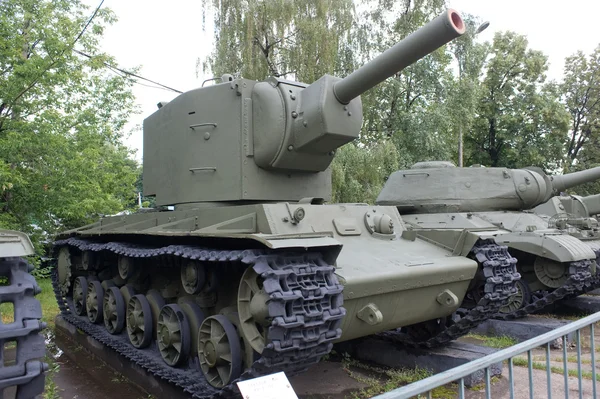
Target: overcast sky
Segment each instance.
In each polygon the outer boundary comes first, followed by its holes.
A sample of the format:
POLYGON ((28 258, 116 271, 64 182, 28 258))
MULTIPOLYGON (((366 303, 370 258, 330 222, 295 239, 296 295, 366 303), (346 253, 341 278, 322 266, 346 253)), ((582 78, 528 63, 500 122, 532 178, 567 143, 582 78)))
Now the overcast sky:
MULTIPOLYGON (((210 53, 212 36, 211 32, 202 30, 202 0, 172 0, 168 2, 161 0, 105 0, 104 6, 112 9, 120 20, 106 30, 102 45, 103 50, 116 57, 120 67, 127 69, 136 66, 142 66, 140 75, 185 92, 200 86, 205 77, 201 75, 196 78, 196 59, 205 57, 210 53)), ((600 43, 600 30, 598 19, 600 12, 600 0, 571 0, 566 2, 550 0, 448 0, 448 5, 462 13, 470 13, 490 22, 490 27, 479 35, 478 39, 491 41, 496 31, 512 30, 528 37, 530 48, 543 51, 549 58, 550 66, 548 77, 559 80, 562 74, 564 58, 579 50, 589 53, 600 43)), ((172 99, 177 93, 136 85, 133 89, 142 112, 129 125, 129 129, 141 124, 142 120, 156 110, 156 103, 172 99)), ((142 131, 136 131, 125 141, 130 147, 138 149, 136 159, 142 160, 142 131)), ((97 2, 85 0, 92 7, 97 6, 97 2)))

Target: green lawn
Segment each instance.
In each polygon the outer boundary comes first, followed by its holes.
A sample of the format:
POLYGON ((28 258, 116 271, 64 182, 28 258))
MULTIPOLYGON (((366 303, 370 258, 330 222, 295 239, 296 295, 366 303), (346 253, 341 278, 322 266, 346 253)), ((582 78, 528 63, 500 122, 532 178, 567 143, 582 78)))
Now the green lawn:
MULTIPOLYGON (((59 309, 52 288, 52 283, 50 279, 37 279, 37 283, 43 291, 35 297, 40 301, 42 309, 42 320, 48 323, 48 330, 53 331, 55 326, 54 319, 59 314, 59 309)), ((60 398, 60 391, 54 382, 53 377, 57 371, 58 373, 59 365, 48 352, 44 360, 48 364, 50 369, 46 377, 46 387, 43 397, 45 399, 55 399, 60 398)), ((12 303, 2 303, 0 306, 0 314, 2 319, 2 323, 9 323, 14 321, 14 308, 12 303)))
MULTIPOLYGON (((54 329, 54 320, 59 311, 53 291, 52 287, 52 283, 50 279, 38 280, 38 284, 43 291, 35 297, 40 301, 42 308, 42 320, 48 323, 50 329, 54 329)), ((14 319, 14 308, 12 303, 2 303, 0 306, 0 313, 4 324, 11 323, 14 319)))

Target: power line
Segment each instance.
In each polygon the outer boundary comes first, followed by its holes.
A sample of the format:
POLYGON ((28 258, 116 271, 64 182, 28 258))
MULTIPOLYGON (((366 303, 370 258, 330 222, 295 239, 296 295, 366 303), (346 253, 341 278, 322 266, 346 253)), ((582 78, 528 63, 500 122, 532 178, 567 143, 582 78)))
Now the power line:
MULTIPOLYGON (((102 62, 105 66, 112 70, 116 70, 129 76, 149 82, 168 90, 170 90, 181 94, 183 92, 179 90, 173 88, 147 78, 145 78, 134 73, 129 71, 127 71, 113 65, 111 65, 106 62, 102 62)), ((87 58, 91 59, 94 57, 78 50, 73 49, 74 52, 87 58)))
MULTIPOLYGON (((43 69, 37 77, 24 89, 10 102, 13 104, 22 96, 28 91, 36 85, 44 74, 58 62, 60 56, 61 56, 66 52, 68 48, 64 48, 60 53, 59 57, 57 57, 43 69)), ((96 8, 94 12, 90 17, 80 32, 76 37, 69 47, 73 48, 76 43, 83 35, 97 14, 104 2, 104 0, 101 0, 100 4, 96 8)))
MULTIPOLYGON (((146 87, 168 91, 172 91, 171 90, 164 87, 142 83, 138 81, 134 80, 134 83, 142 86, 146 87)), ((127 78, 127 74, 125 74, 120 71, 109 65, 105 66, 112 72, 118 76, 122 78, 127 78)))
POLYGON ((85 32, 90 24, 97 14, 103 4, 105 0, 101 0, 100 4, 97 6, 94 12, 88 20, 84 27, 83 28, 75 39, 71 45, 72 48, 76 43, 82 36, 85 32))

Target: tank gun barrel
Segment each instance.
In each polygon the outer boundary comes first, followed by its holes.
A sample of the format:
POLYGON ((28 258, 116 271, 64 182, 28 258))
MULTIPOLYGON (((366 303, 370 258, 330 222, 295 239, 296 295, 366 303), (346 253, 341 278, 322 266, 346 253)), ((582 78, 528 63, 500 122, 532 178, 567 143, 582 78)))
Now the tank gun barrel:
POLYGON ((588 212, 588 216, 592 216, 595 215, 600 214, 600 194, 595 194, 597 195, 593 195, 582 197, 582 200, 586 207, 588 212))
POLYGON ((573 187, 600 179, 600 167, 596 167, 590 169, 574 172, 563 175, 556 175, 551 177, 552 187, 555 193, 559 193, 573 187))
POLYGON ((335 83, 333 88, 335 96, 340 102, 346 104, 364 92, 439 48, 465 32, 465 24, 456 10, 448 9, 448 10, 424 26, 390 48, 343 79, 335 83))

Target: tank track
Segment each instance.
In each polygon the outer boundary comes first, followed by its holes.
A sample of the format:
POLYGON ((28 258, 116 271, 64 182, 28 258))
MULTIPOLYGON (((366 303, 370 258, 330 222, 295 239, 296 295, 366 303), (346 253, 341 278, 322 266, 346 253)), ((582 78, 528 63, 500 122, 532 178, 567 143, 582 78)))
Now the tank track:
POLYGON ((510 255, 507 247, 496 244, 493 240, 479 240, 471 252, 481 266, 485 281, 484 294, 474 307, 470 309, 460 308, 452 315, 449 325, 437 334, 423 341, 416 340, 400 330, 391 331, 378 334, 381 338, 410 347, 421 348, 431 348, 438 347, 469 333, 475 327, 486 320, 493 317, 507 302, 511 295, 517 292, 515 282, 521 277, 516 268, 517 260, 510 255))
POLYGON ((584 293, 585 293, 589 292, 598 288, 600 288, 600 249, 595 249, 594 252, 596 256, 595 263, 596 261, 596 273, 591 277, 591 281, 589 285, 584 289, 584 293))
POLYGON ((116 254, 132 257, 178 257, 205 261, 212 263, 239 261, 252 267, 264 280, 263 286, 269 297, 269 315, 273 320, 268 332, 270 340, 260 358, 237 379, 222 389, 213 388, 205 379, 197 363, 192 361, 187 369, 173 368, 164 363, 153 343, 149 349, 136 349, 130 344, 126 333, 111 336, 102 325, 91 324, 87 319, 71 313, 68 301, 61 296, 56 268, 53 273, 54 291, 63 319, 154 375, 179 387, 193 397, 201 399, 239 397, 236 382, 283 370, 289 375, 302 371, 330 352, 334 341, 341 337, 341 322, 346 313, 342 305, 342 287, 335 276, 334 267, 326 263, 320 253, 279 253, 275 254, 260 250, 213 250, 196 246, 174 245, 158 248, 146 248, 126 243, 97 243, 73 237, 55 243, 55 248, 62 245, 69 245, 84 251, 110 251, 116 254))
POLYGON ((580 295, 594 288, 594 280, 598 283, 600 279, 592 277, 591 270, 592 260, 581 260, 569 263, 569 277, 563 285, 552 291, 544 291, 541 295, 533 296, 534 300, 529 304, 511 313, 505 314, 498 313, 495 318, 501 320, 512 320, 523 317, 541 310, 554 303, 560 300, 580 295))
POLYGON ((42 311, 40 303, 34 296, 42 291, 30 273, 34 267, 21 258, 13 257, 11 258, 0 258, 0 276, 8 279, 9 285, 0 285, 0 303, 10 302, 13 304, 14 314, 13 322, 6 324, 0 323, 0 398, 2 398, 5 389, 12 386, 16 386, 16 398, 33 398, 43 393, 45 381, 45 373, 48 369, 48 365, 40 360, 45 356, 45 346, 44 337, 38 333, 46 327, 46 323, 41 321, 42 311), (5 363, 5 343, 16 342, 16 359, 13 364, 5 363))

